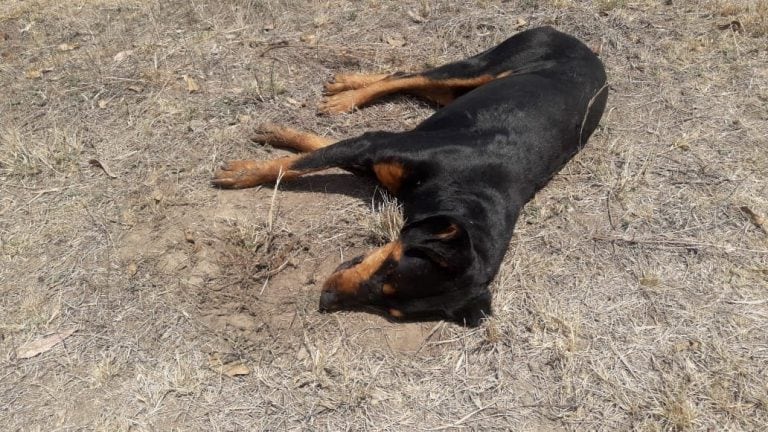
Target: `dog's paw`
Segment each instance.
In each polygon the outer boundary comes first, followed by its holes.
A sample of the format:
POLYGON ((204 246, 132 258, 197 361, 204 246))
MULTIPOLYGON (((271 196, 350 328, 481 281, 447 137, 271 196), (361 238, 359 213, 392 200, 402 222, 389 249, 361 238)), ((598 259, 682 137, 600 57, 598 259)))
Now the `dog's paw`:
POLYGON ((250 160, 237 160, 224 163, 215 173, 211 181, 213 185, 221 188, 232 189, 239 189, 257 186, 265 182, 262 173, 262 162, 250 160))
POLYGON ((324 89, 324 95, 334 95, 349 90, 357 89, 363 87, 368 84, 364 78, 367 75, 357 74, 336 74, 331 81, 325 84, 324 89))
POLYGON ((278 143, 282 140, 282 136, 285 128, 273 123, 264 123, 254 127, 251 133, 250 138, 252 141, 264 144, 271 144, 278 143))
POLYGON ((349 90, 333 95, 325 97, 322 102, 318 105, 318 109, 321 113, 330 114, 335 114, 349 112, 358 106, 357 92, 353 90, 349 90))
POLYGON ((325 84, 324 89, 324 94, 328 96, 337 94, 345 91, 359 89, 367 86, 387 78, 390 74, 336 74, 331 81, 325 84))
POLYGON ((349 83, 334 81, 325 84, 324 87, 324 95, 328 96, 333 95, 349 90, 355 89, 348 84, 349 83))

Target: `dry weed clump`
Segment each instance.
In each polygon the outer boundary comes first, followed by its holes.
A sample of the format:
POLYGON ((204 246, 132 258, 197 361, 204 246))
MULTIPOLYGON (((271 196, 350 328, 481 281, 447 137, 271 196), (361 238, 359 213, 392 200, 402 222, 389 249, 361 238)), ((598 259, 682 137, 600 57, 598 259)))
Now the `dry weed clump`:
POLYGON ((402 206, 395 198, 383 191, 379 191, 378 198, 375 194, 371 203, 371 212, 370 217, 366 219, 368 229, 375 240, 380 243, 385 243, 395 241, 399 236, 400 231, 405 223, 402 206))
POLYGON ((732 20, 728 25, 736 31, 744 31, 754 37, 763 37, 768 35, 768 0, 745 0, 741 1, 725 0, 714 0, 709 2, 708 6, 710 11, 719 16, 732 20))

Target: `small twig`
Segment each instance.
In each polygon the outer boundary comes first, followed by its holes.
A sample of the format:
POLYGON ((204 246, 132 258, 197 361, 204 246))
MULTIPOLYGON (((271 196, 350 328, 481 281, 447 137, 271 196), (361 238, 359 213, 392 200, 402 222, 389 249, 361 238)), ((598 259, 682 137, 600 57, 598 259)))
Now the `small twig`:
MULTIPOLYGON (((284 175, 284 171, 281 167, 274 185, 273 193, 271 199, 267 222, 267 233, 264 250, 268 252, 270 248, 273 237, 273 231, 277 210, 277 196, 280 183, 284 175)), ((289 260, 287 260, 273 272, 269 272, 266 276, 265 281, 260 291, 259 295, 263 294, 267 286, 271 276, 280 272, 288 264, 289 260)))
POLYGON ((276 98, 277 93, 275 85, 275 61, 271 61, 273 62, 270 65, 270 86, 272 94, 272 99, 276 98))
POLYGON ((607 214, 609 222, 611 228, 615 230, 615 227, 612 215, 611 206, 611 193, 610 190, 607 194, 606 199, 607 214))
POLYGON ((455 428, 459 427, 463 423, 469 419, 473 416, 493 406, 497 403, 495 402, 491 403, 491 404, 481 407, 476 410, 471 412, 452 424, 442 426, 428 430, 432 431, 437 431, 455 428))
POLYGON ((729 245, 723 245, 683 239, 657 239, 627 238, 619 236, 599 235, 595 235, 591 238, 596 241, 609 241, 613 242, 617 241, 629 244, 642 244, 659 245, 686 248, 704 248, 708 247, 725 250, 746 252, 762 254, 768 254, 768 250, 751 249, 738 247, 729 245))
POLYGON ((267 223, 268 225, 268 232, 271 237, 273 232, 273 228, 276 215, 276 199, 280 183, 285 173, 281 167, 276 180, 275 183, 271 200, 267 223))
POLYGON ((745 300, 741 301, 737 300, 726 300, 726 303, 732 304, 749 305, 759 305, 763 304, 768 303, 768 299, 764 299, 760 300, 745 300))
POLYGON ((307 49, 316 50, 320 48, 323 48, 331 50, 338 48, 333 46, 320 44, 310 45, 299 45, 291 44, 287 41, 281 41, 273 43, 258 56, 260 57, 265 57, 265 55, 271 51, 279 49, 289 48, 298 49, 307 49))
POLYGON ((584 145, 583 138, 583 132, 587 119, 589 116, 591 108, 596 99, 602 92, 608 88, 608 83, 606 82, 593 96, 588 103, 586 111, 584 116, 582 122, 579 134, 579 148, 584 145))
POLYGON ((437 331, 439 329, 443 326, 444 322, 441 321, 433 327, 424 339, 422 343, 419 348, 418 348, 414 354, 414 355, 419 354, 422 349, 426 346, 429 340, 437 331))
POLYGON ((31 199, 27 202, 27 206, 33 202, 39 198, 43 195, 49 193, 59 192, 65 189, 66 189, 66 187, 64 188, 54 188, 42 190, 38 191, 36 195, 31 199))

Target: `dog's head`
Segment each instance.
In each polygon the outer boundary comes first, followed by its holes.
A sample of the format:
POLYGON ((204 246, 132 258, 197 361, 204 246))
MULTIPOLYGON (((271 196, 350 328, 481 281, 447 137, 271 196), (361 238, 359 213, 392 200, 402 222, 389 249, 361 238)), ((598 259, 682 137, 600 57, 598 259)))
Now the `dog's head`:
POLYGON ((349 310, 367 310, 380 313, 392 319, 414 321, 445 319, 469 326, 477 326, 482 318, 491 314, 491 299, 486 283, 475 281, 476 256, 471 239, 464 226, 458 219, 448 216, 432 216, 409 224, 404 227, 398 240, 373 251, 364 257, 359 257, 342 264, 325 282, 320 301, 320 309, 324 311, 349 310))

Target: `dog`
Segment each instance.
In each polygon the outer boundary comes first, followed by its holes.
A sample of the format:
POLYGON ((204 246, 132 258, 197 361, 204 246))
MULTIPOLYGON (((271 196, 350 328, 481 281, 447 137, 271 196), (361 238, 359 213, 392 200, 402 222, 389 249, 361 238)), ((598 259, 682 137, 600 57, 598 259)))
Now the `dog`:
POLYGON ((326 96, 318 108, 327 114, 346 112, 398 91, 412 94, 443 106, 412 130, 404 132, 375 131, 340 141, 275 125, 264 126, 254 139, 295 150, 300 154, 269 161, 243 160, 226 162, 214 175, 211 183, 222 188, 247 188, 282 179, 287 180, 334 167, 374 178, 402 203, 406 222, 397 240, 343 264, 325 281, 319 301, 321 311, 369 310, 397 321, 449 320, 466 326, 476 326, 492 314, 489 286, 501 265, 521 209, 585 144, 598 125, 606 106, 608 93, 604 65, 591 49, 575 38, 548 26, 519 32, 497 46, 472 57, 418 73, 368 74, 338 75, 325 86, 326 96))

